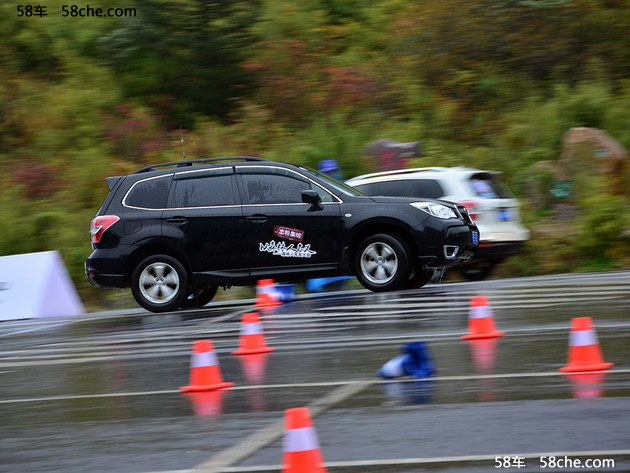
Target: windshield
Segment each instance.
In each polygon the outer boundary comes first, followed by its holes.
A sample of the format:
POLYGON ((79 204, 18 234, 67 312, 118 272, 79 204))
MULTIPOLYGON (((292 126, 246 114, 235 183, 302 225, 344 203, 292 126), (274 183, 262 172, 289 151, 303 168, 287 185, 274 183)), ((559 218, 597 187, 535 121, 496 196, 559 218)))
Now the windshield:
POLYGON ((300 169, 324 182, 334 189, 344 194, 354 196, 364 196, 365 194, 354 188, 332 177, 318 171, 302 166, 298 166, 300 169))

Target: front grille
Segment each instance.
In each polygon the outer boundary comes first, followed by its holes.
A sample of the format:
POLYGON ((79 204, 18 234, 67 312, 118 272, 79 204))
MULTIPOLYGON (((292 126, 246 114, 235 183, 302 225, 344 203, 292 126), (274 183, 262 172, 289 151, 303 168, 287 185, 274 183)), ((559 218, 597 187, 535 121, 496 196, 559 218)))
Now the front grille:
POLYGON ((466 223, 471 224, 473 223, 467 210, 466 207, 460 204, 456 204, 457 209, 459 213, 462 218, 466 223))

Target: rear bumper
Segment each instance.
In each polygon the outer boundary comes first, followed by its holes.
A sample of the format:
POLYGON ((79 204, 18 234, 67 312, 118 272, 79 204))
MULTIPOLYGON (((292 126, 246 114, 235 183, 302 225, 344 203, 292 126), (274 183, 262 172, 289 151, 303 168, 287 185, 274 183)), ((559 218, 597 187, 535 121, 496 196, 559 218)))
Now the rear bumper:
POLYGON ((92 286, 97 287, 125 287, 125 279, 123 275, 113 274, 105 274, 93 268, 87 266, 86 263, 85 271, 87 280, 92 286))
POLYGON ((117 271, 117 265, 119 269, 125 267, 122 261, 116 264, 116 260, 106 257, 101 258, 100 253, 103 250, 94 250, 93 252, 84 263, 84 268, 87 280, 92 285, 96 287, 126 287, 126 279, 122 271, 117 271))

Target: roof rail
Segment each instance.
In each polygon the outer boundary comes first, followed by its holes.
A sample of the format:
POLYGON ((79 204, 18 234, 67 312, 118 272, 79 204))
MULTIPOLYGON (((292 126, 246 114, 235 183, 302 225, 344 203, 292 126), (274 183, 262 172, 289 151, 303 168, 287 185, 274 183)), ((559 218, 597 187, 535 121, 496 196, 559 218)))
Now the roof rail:
POLYGON ((257 157, 245 156, 239 156, 235 157, 228 157, 210 158, 191 160, 178 161, 151 165, 141 168, 134 173, 140 173, 158 170, 158 168, 165 168, 170 166, 183 167, 191 166, 195 164, 200 164, 227 161, 266 161, 265 159, 257 157))
POLYGON ((368 174, 363 175, 352 178, 353 179, 366 179, 376 177, 391 175, 397 175, 408 174, 421 171, 436 171, 436 172, 449 170, 445 167, 420 167, 422 168, 400 169, 402 170, 385 171, 368 174))

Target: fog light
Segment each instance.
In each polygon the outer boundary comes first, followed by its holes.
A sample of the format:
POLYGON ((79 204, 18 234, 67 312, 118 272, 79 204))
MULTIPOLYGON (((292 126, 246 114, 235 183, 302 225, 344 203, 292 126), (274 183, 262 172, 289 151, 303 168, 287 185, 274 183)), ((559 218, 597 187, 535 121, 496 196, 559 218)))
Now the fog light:
POLYGON ((459 247, 454 245, 444 245, 444 254, 447 259, 451 259, 455 258, 459 249, 459 247))

